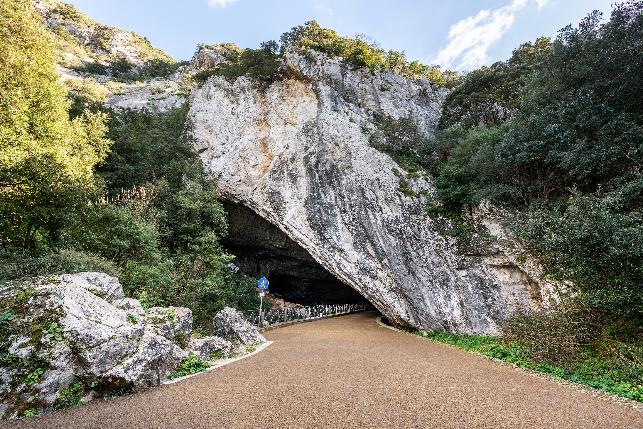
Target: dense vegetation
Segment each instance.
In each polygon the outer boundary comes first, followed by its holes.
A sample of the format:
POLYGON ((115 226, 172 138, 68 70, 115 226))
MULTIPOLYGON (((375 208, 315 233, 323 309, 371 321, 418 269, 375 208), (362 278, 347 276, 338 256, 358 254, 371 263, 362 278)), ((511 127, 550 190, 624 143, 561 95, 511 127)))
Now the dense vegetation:
POLYGON ((377 43, 362 35, 352 38, 347 38, 340 36, 333 30, 320 27, 316 21, 308 21, 303 25, 295 27, 281 36, 280 40, 282 47, 293 46, 303 51, 314 50, 324 53, 331 57, 338 57, 355 69, 364 67, 368 68, 373 72, 385 70, 391 70, 404 76, 411 77, 423 78, 440 85, 449 87, 454 85, 457 81, 457 73, 450 71, 442 71, 436 66, 428 66, 415 61, 409 62, 403 52, 382 49, 377 43))
POLYGON ((202 167, 182 134, 187 107, 160 114, 143 111, 106 112, 99 104, 74 103, 74 110, 55 72, 53 46, 31 6, 18 1, 9 1, 1 16, 0 29, 3 42, 0 48, 0 140, 0 280, 84 270, 98 270, 119 276, 128 295, 138 298, 145 306, 174 305, 191 307, 197 327, 207 328, 209 316, 226 305, 244 308, 254 305, 255 296, 252 282, 239 274, 231 264, 233 257, 220 246, 220 240, 227 232, 226 215, 216 196, 216 184, 206 178, 202 167))
POLYGON ((510 320, 504 328, 506 344, 519 346, 524 360, 558 367, 570 376, 585 380, 606 379, 631 385, 624 394, 641 400, 643 341, 641 327, 643 314, 643 103, 641 40, 643 36, 643 6, 640 0, 617 4, 607 22, 602 23, 599 12, 592 13, 575 28, 569 26, 561 30, 555 41, 542 40, 519 47, 509 60, 468 73, 446 99, 439 134, 431 140, 416 139, 416 145, 402 147, 402 153, 413 153, 416 164, 435 175, 437 202, 430 212, 456 226, 468 223, 466 215, 485 199, 514 213, 508 224, 524 242, 527 249, 544 263, 547 277, 573 282, 582 292, 578 298, 566 300, 556 313, 510 320), (582 371, 596 371, 591 377, 582 371))
POLYGON ((194 77, 197 82, 204 82, 209 76, 222 76, 228 79, 233 80, 241 76, 246 76, 265 90, 272 83, 281 78, 282 74, 280 69, 279 52, 279 48, 277 43, 272 41, 262 43, 260 48, 256 49, 242 49, 232 44, 226 44, 225 62, 214 68, 210 69, 206 69, 196 74, 194 77))
POLYGON ((194 78, 199 82, 204 82, 209 76, 223 76, 232 80, 242 76, 248 76, 263 89, 284 76, 284 72, 280 67, 280 57, 290 47, 305 53, 312 50, 323 53, 332 58, 339 58, 354 69, 367 68, 373 73, 389 70, 407 77, 426 79, 441 86, 452 87, 458 82, 459 75, 452 71, 442 71, 436 66, 427 66, 416 61, 408 62, 404 52, 383 49, 375 42, 361 35, 354 38, 347 38, 340 36, 333 30, 320 27, 316 21, 310 21, 301 26, 297 26, 282 35, 279 43, 272 41, 265 42, 257 49, 243 49, 231 44, 222 45, 226 50, 226 61, 214 68, 201 71, 194 78))

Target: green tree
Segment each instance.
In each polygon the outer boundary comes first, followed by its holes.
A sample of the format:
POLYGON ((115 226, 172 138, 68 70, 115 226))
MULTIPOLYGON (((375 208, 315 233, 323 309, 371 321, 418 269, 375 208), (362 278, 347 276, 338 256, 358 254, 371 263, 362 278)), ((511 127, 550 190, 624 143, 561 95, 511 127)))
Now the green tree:
POLYGON ((109 142, 105 137, 104 115, 88 113, 72 121, 68 117, 69 101, 55 69, 53 50, 40 18, 36 14, 31 3, 17 0, 3 0, 0 15, 0 217, 0 241, 5 245, 35 248, 38 241, 50 242, 56 240, 58 232, 74 213, 86 205, 88 194, 94 188, 93 167, 108 154, 109 142))

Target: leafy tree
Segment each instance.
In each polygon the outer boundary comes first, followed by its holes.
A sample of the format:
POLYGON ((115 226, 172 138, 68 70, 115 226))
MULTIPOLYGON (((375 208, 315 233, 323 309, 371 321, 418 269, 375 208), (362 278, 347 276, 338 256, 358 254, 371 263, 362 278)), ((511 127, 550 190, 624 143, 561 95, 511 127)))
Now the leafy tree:
POLYGON ((448 94, 444 102, 439 127, 444 129, 458 124, 467 128, 484 125, 500 125, 511 117, 512 111, 516 109, 521 99, 521 92, 529 82, 532 74, 543 66, 543 62, 551 48, 550 40, 546 38, 539 38, 533 43, 525 43, 515 50, 509 60, 475 70, 466 75, 458 86, 448 94))
POLYGON ((59 230, 76 212, 86 205, 87 197, 94 187, 93 167, 108 154, 109 142, 105 137, 104 115, 88 113, 72 121, 68 117, 69 104, 64 87, 59 83, 54 63, 52 47, 39 19, 29 1, 3 0, 0 15, 0 115, 0 219, 0 241, 6 245, 35 247, 38 241, 55 242, 59 230))
POLYGON ((126 110, 112 113, 110 118, 108 135, 114 142, 111 152, 103 164, 98 167, 98 171, 105 180, 108 189, 112 193, 159 180, 163 178, 174 188, 179 186, 186 172, 198 171, 198 161, 190 146, 182 137, 188 107, 186 105, 161 114, 147 111, 126 110))
POLYGON ((535 73, 499 151, 498 167, 502 169, 503 181, 514 186, 526 199, 535 197, 544 198, 565 194, 571 186, 583 191, 593 192, 600 187, 611 188, 640 180, 643 163, 643 108, 639 102, 643 97, 643 88, 640 77, 643 72, 643 58, 638 47, 643 36, 643 16, 640 12, 640 2, 628 2, 616 6, 608 23, 601 24, 599 12, 591 13, 576 29, 569 26, 561 31, 542 67, 535 73))

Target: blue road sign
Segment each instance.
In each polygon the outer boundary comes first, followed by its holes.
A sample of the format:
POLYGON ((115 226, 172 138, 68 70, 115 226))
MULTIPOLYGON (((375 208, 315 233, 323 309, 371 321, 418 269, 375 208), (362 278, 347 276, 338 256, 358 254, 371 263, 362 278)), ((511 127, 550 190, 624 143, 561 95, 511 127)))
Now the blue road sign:
POLYGON ((264 277, 262 277, 262 278, 258 280, 257 284, 260 289, 264 290, 268 289, 269 283, 269 281, 264 277))

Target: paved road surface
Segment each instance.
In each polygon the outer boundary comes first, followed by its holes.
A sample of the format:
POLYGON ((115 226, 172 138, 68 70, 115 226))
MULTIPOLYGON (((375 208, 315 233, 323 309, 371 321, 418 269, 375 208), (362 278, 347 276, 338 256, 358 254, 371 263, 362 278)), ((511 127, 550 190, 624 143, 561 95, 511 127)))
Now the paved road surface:
POLYGON ((70 428, 99 428, 112 429, 135 428, 355 428, 362 427, 385 428, 617 428, 630 429, 643 428, 643 413, 627 406, 592 396, 575 388, 533 376, 489 360, 379 326, 375 322, 373 313, 362 313, 281 328, 268 332, 267 337, 275 343, 258 354, 210 372, 176 383, 126 397, 95 401, 86 406, 53 413, 23 422, 1 422, 0 427, 70 428))

